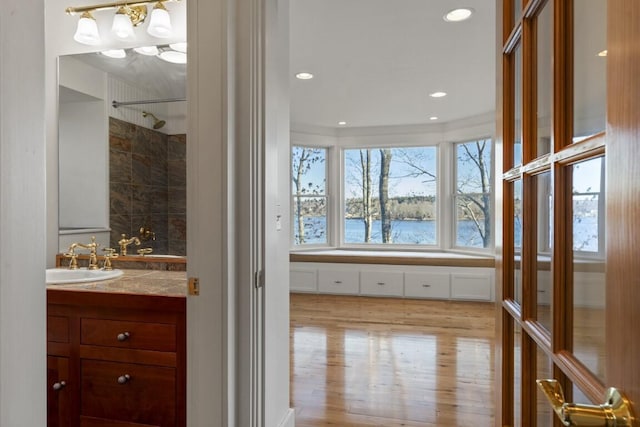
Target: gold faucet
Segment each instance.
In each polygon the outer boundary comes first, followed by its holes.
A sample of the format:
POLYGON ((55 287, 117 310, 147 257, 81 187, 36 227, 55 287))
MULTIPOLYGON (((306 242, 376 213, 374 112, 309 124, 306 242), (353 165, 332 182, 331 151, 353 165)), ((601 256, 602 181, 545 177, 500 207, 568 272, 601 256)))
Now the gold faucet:
POLYGON ((77 259, 78 254, 75 253, 75 249, 77 245, 77 243, 72 243, 69 248, 67 252, 63 254, 65 257, 70 259, 68 268, 72 270, 78 270, 77 259))
POLYGON ((120 255, 122 256, 126 256, 127 254, 127 246, 133 243, 137 246, 141 245, 141 240, 137 237, 133 237, 129 239, 127 239, 126 234, 121 234, 121 238, 118 242, 118 243, 120 247, 120 255))
POLYGON ((139 235, 140 239, 144 241, 151 240, 156 240, 156 236, 152 229, 151 228, 146 226, 142 226, 139 230, 139 235))
POLYGON ((115 249, 111 248, 103 248, 103 251, 107 253, 104 255, 104 259, 103 270, 108 271, 114 270, 111 263, 111 259, 119 257, 118 256, 115 249))
MULTIPOLYGON (((94 240, 96 240, 95 236, 91 236, 91 243, 85 244, 78 243, 74 243, 69 247, 68 254, 71 259, 70 264, 70 269, 77 269, 77 265, 74 258, 78 256, 75 253, 75 248, 82 248, 90 250, 88 270, 98 270, 97 247, 100 245, 94 240)), ((64 255, 67 256, 67 254, 64 255)))

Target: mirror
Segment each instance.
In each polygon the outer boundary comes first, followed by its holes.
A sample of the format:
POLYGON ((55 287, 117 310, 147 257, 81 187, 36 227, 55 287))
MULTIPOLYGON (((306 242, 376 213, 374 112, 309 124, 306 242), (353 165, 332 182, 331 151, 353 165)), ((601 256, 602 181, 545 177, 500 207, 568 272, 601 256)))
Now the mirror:
POLYGON ((59 250, 63 253, 72 242, 88 242, 94 234, 101 247, 119 248, 118 242, 124 233, 128 238, 139 237, 141 246, 129 245, 128 255, 135 255, 138 249, 151 248, 154 255, 186 255, 186 65, 167 62, 158 57, 141 54, 127 48, 125 58, 111 58, 99 53, 86 53, 59 57, 59 227, 60 231, 59 250))

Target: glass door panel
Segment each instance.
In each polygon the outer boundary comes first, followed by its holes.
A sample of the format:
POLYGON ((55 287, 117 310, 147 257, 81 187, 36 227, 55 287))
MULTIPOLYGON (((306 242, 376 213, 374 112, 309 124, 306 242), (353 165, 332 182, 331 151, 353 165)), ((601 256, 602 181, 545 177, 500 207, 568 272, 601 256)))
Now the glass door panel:
POLYGON ((536 54, 537 58, 537 133, 536 156, 541 156, 550 153, 551 137, 551 121, 553 110, 552 106, 553 104, 553 69, 552 65, 553 53, 553 0, 549 0, 537 18, 537 50, 536 54))
POLYGON ((521 426, 521 408, 522 376, 521 372, 522 360, 521 348, 522 344, 522 329, 519 323, 515 322, 514 327, 514 347, 513 351, 514 361, 513 365, 514 369, 513 395, 514 397, 514 426, 521 426))
POLYGON ((574 73, 573 104, 573 137, 574 142, 604 131, 606 124, 606 54, 607 0, 574 0, 574 49, 573 65, 574 73))
POLYGON ((573 354, 600 379, 604 381, 604 369, 606 356, 605 335, 605 261, 604 250, 605 208, 604 157, 600 157, 577 163, 572 166, 573 270, 573 311, 574 315, 573 346, 573 354))
POLYGON ((522 201, 523 189, 521 180, 517 180, 512 184, 514 193, 513 196, 514 214, 513 218, 514 252, 514 300, 522 306, 522 300, 523 290, 521 272, 521 261, 522 239, 523 228, 522 201))
POLYGON ((537 198, 537 239, 536 243, 537 249, 537 276, 536 281, 537 315, 536 317, 539 323, 545 327, 547 331, 551 331, 552 323, 552 315, 551 308, 553 289, 553 280, 551 268, 552 262, 552 252, 551 247, 553 240, 553 231, 552 208, 553 202, 551 192, 551 172, 545 172, 534 177, 536 182, 537 198))
POLYGON ((517 166, 522 164, 522 140, 523 99, 522 64, 522 49, 520 45, 515 48, 514 59, 514 104, 513 108, 514 114, 514 119, 513 152, 513 166, 517 166))

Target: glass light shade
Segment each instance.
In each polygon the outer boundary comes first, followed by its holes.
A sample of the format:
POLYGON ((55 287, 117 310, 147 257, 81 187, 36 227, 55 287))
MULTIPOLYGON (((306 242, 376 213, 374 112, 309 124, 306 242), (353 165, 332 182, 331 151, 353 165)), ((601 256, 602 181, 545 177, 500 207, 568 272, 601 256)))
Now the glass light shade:
POLYGON ((460 9, 455 9, 448 12, 443 18, 446 22, 460 22, 470 18, 474 11, 470 8, 458 8, 460 9))
POLYGON ((112 27, 112 31, 118 39, 131 39, 135 38, 135 36, 132 22, 128 15, 119 11, 114 16, 112 27))
POLYGON ((124 49, 115 49, 111 50, 100 51, 101 54, 110 58, 121 59, 126 57, 126 53, 124 49))
POLYGON ((159 53, 158 57, 165 61, 176 64, 187 64, 187 55, 181 52, 170 50, 166 50, 159 53))
POLYGON ((151 17, 147 31, 150 35, 159 38, 167 38, 171 36, 172 30, 169 13, 161 2, 158 2, 152 11, 151 17))
POLYGON ((174 50, 180 52, 187 53, 187 43, 185 42, 178 42, 180 43, 175 43, 169 44, 169 47, 174 50))
POLYGON ((140 54, 150 56, 154 56, 158 55, 159 51, 157 47, 155 46, 144 46, 142 47, 137 47, 133 49, 136 52, 140 54))
POLYGON ((100 36, 98 30, 96 21, 90 13, 84 12, 78 22, 77 29, 73 37, 75 41, 82 44, 91 45, 96 45, 100 43, 100 36))

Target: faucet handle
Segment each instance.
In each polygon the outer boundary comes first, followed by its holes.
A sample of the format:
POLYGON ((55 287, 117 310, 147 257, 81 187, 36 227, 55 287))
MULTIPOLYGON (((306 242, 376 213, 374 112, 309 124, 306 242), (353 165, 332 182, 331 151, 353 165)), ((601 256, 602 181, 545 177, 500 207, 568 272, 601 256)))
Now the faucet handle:
POLYGON ((108 271, 112 270, 113 268, 111 263, 111 259, 113 258, 117 258, 118 256, 115 249, 113 248, 103 248, 104 253, 105 251, 104 259, 103 270, 108 271))
POLYGON ((153 252, 153 248, 149 247, 145 248, 142 248, 137 250, 137 253, 142 256, 143 256, 146 254, 150 254, 153 252))
POLYGON ((72 248, 69 252, 65 253, 62 255, 66 258, 70 258, 69 265, 69 269, 74 270, 78 269, 77 258, 78 255, 75 253, 73 249, 72 248))

